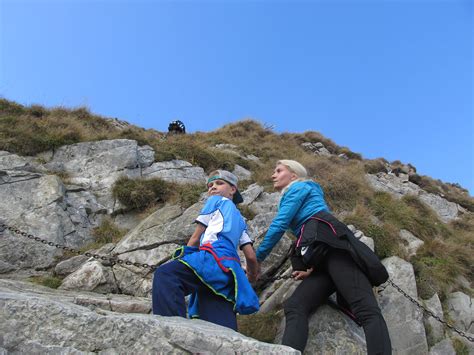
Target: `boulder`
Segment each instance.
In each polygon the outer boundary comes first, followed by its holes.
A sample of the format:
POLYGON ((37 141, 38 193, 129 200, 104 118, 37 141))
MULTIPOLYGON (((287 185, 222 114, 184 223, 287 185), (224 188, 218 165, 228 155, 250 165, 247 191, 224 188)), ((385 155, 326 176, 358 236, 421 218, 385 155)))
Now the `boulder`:
POLYGON ((460 330, 467 333, 471 334, 471 336, 474 336, 474 299, 461 292, 454 292, 449 295, 447 301, 447 310, 450 318, 454 320, 454 326, 460 330))
POLYGON ((85 307, 62 300, 57 297, 36 293, 27 293, 9 289, 1 285, 0 294, 0 349, 4 349, 9 353, 61 353, 65 354, 104 353, 112 354, 153 353, 210 353, 229 354, 242 353, 297 354, 298 352, 288 347, 260 342, 242 335, 232 330, 200 320, 190 320, 178 317, 165 317, 142 314, 122 314, 98 309, 92 311, 85 307))
MULTIPOLYGON (((379 294, 379 303, 389 331, 393 350, 394 353, 409 354, 427 354, 428 348, 423 321, 423 316, 417 306, 391 286, 386 286, 379 294)), ((415 299, 418 299, 415 277, 413 267, 411 264, 395 256, 382 260, 388 271, 391 280, 408 294, 415 299)))
POLYGON ((400 238, 406 242, 405 249, 408 255, 409 256, 415 256, 417 251, 424 243, 425 242, 416 237, 410 232, 408 230, 402 229, 401 229, 399 233, 400 238))
MULTIPOLYGON (((423 319, 425 327, 428 337, 428 343, 432 345, 439 342, 445 338, 444 329, 444 325, 434 318, 428 315, 424 314, 423 319)), ((428 309, 441 319, 444 320, 443 309, 439 298, 437 294, 434 294, 429 300, 425 300, 424 303, 425 307, 428 309)))

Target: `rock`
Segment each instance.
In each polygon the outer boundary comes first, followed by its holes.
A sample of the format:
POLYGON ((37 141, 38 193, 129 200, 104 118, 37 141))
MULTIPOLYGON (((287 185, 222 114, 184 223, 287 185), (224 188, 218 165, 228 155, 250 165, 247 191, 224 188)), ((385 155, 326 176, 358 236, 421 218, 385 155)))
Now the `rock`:
POLYGON ((250 204, 249 205, 256 214, 272 212, 277 212, 280 198, 281 196, 279 192, 274 193, 270 193, 262 192, 255 201, 250 204))
POLYGON ((149 314, 151 311, 151 299, 147 298, 129 296, 113 294, 102 294, 83 291, 79 291, 56 290, 51 288, 28 282, 13 280, 4 280, 0 279, 0 290, 5 289, 18 294, 26 294, 34 297, 39 294, 58 301, 72 303, 86 307, 91 310, 104 310, 125 313, 140 313, 149 314))
POLYGON ((400 198, 405 195, 415 195, 428 206, 431 207, 441 220, 446 223, 457 218, 459 212, 461 211, 461 207, 455 203, 448 201, 437 195, 426 192, 417 185, 411 182, 402 179, 393 174, 379 173, 375 175, 366 174, 366 179, 375 190, 388 192, 396 198, 400 198))
POLYGON ((288 347, 259 342, 229 329, 199 320, 190 320, 178 317, 165 317, 141 314, 121 314, 105 311, 96 312, 81 306, 60 300, 56 297, 39 294, 21 293, 0 287, 0 347, 11 353, 20 353, 24 350, 28 352, 65 353, 128 353, 212 353, 227 354, 242 353, 297 354, 298 352, 288 347))
POLYGON ((465 294, 461 292, 454 292, 449 295, 447 301, 447 308, 450 318, 454 320, 454 326, 464 332, 470 333, 474 337, 474 302, 472 298, 465 294))
MULTIPOLYGON (((74 248, 79 248, 90 242, 92 238, 88 232, 90 225, 81 224, 83 220, 74 220, 74 216, 69 214, 65 187, 57 176, 11 170, 5 172, 0 177, 0 215, 6 221, 8 225, 15 226, 25 232, 48 241, 74 248)), ((5 236, 0 239, 0 260, 14 267, 14 269, 47 268, 53 265, 56 257, 62 256, 62 250, 42 244, 36 241, 5 231, 5 236)))
POLYGON ((79 290, 92 291, 104 293, 115 293, 119 291, 115 283, 115 279, 113 274, 109 267, 106 267, 96 260, 91 260, 80 266, 80 268, 65 278, 59 288, 62 290, 79 290))
POLYGON ((254 183, 247 187, 246 191, 241 192, 241 194, 244 200, 241 205, 248 205, 254 202, 260 195, 263 191, 263 187, 259 186, 258 184, 254 183))
POLYGON ((424 245, 424 241, 421 240, 415 237, 412 233, 407 230, 403 229, 401 229, 399 233, 400 238, 404 240, 407 244, 405 247, 406 252, 409 256, 413 256, 416 255, 417 250, 423 245, 424 245))
POLYGON ((321 142, 313 143, 309 142, 306 142, 301 144, 301 146, 305 149, 317 155, 326 156, 330 156, 331 154, 324 146, 321 142))
MULTIPOLYGON (((275 246, 272 251, 262 264, 262 273, 263 277, 266 277, 268 272, 276 271, 277 267, 282 264, 287 254, 292 242, 290 238, 286 232, 275 246)), ((254 240, 255 251, 263 240, 264 235, 276 213, 272 212, 268 213, 263 213, 256 215, 254 219, 247 224, 249 234, 254 240)))
MULTIPOLYGON (((337 311, 326 305, 321 305, 309 319, 309 326, 308 341, 305 350, 305 354, 358 354, 362 355, 367 353, 365 342, 365 336, 362 328, 345 315, 337 311)), ((283 319, 277 334, 276 341, 280 342, 282 338, 285 325, 285 319, 283 319)))
POLYGON ((61 147, 56 150, 52 159, 43 166, 51 171, 67 173, 71 183, 88 189, 96 195, 100 204, 106 207, 110 214, 114 209, 115 200, 112 198, 111 191, 112 186, 117 179, 122 176, 126 176, 130 178, 136 178, 141 176, 141 170, 149 161, 146 152, 148 148, 141 150, 136 141, 125 139, 118 139, 114 140, 109 140, 90 142, 85 142, 61 147))
MULTIPOLYGON (((283 304, 293 293, 296 288, 302 281, 296 281, 293 279, 287 279, 274 282, 261 293, 260 298, 260 302, 261 304, 259 312, 264 313, 283 308, 283 304)), ((287 276, 291 274, 293 268, 289 267, 282 275, 287 276)))
POLYGON ((56 275, 62 276, 66 276, 72 273, 78 269, 83 264, 89 259, 87 256, 82 255, 78 255, 63 261, 59 262, 55 267, 54 271, 56 275))
POLYGON ((450 339, 444 339, 432 347, 429 352, 429 355, 456 355, 456 352, 450 339))
POLYGON ((142 176, 148 179, 155 178, 159 178, 169 182, 173 182, 183 184, 200 184, 204 185, 207 181, 207 177, 202 168, 193 166, 188 162, 180 160, 171 160, 173 161, 157 162, 142 170, 142 176))
POLYGON ((32 157, 21 157, 17 155, 10 153, 6 151, 0 151, 0 170, 27 170, 32 160, 32 157))
POLYGON ((145 145, 137 148, 138 154, 138 162, 140 167, 147 167, 153 164, 153 163, 155 159, 155 153, 153 148, 147 145, 145 145))
MULTIPOLYGON (((422 314, 417 307, 394 288, 388 285, 384 290, 379 293, 379 303, 389 331, 393 350, 394 353, 413 354, 427 354, 428 348, 422 314)), ((391 280, 412 297, 418 299, 414 272, 411 264, 395 256, 382 260, 389 273, 391 280)))
MULTIPOLYGON (((440 342, 445 337, 444 332, 444 327, 442 323, 432 317, 428 315, 424 315, 423 318, 424 324, 427 331, 428 338, 428 342, 432 344, 440 342)), ((444 318, 442 306, 439 298, 437 294, 434 294, 429 300, 425 300, 424 303, 425 307, 427 308, 437 316, 443 320, 444 318)))
POLYGON ((233 169, 232 173, 237 176, 239 180, 248 180, 251 178, 252 174, 252 172, 248 170, 237 164, 235 164, 234 171, 233 169))

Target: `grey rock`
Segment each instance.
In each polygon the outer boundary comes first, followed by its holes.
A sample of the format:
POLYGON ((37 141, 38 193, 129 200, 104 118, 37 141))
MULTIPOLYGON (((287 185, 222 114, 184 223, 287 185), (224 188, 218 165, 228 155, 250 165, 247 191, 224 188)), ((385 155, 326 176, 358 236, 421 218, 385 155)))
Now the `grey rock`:
POLYGON ((461 292, 454 292, 449 295, 447 301, 447 307, 450 318, 454 320, 454 325, 459 329, 470 334, 474 334, 474 303, 472 298, 465 294, 461 292))
POLYGON ((40 294, 32 294, 13 292, 2 287, 0 293, 0 346, 10 352, 19 352, 23 349, 31 349, 30 344, 35 343, 40 344, 38 348, 42 351, 51 347, 57 350, 74 353, 71 351, 115 353, 212 353, 229 354, 240 353, 279 353, 298 354, 295 350, 285 346, 262 343, 242 335, 232 330, 199 320, 189 320, 177 317, 164 317, 140 314, 120 314, 104 311, 91 311, 83 307, 40 294))
MULTIPOLYGON (((428 339, 432 344, 440 342, 445 337, 444 330, 444 326, 439 321, 428 315, 424 315, 423 319, 425 327, 429 336, 428 335, 428 339)), ((439 298, 437 294, 434 294, 429 300, 425 300, 424 303, 425 307, 427 308, 437 316, 444 321, 443 309, 439 298)))
POLYGON ((444 339, 432 347, 429 352, 429 355, 456 355, 456 352, 450 339, 444 339))
POLYGON ((15 154, 10 153, 6 151, 0 151, 0 170, 24 170, 29 166, 32 159, 31 157, 22 157, 15 154))
POLYGON ((89 259, 87 256, 82 255, 78 255, 63 261, 59 262, 55 267, 54 271, 56 275, 62 276, 66 276, 72 273, 78 269, 83 264, 89 259))
POLYGON ((458 214, 463 209, 455 203, 448 201, 437 195, 426 192, 417 185, 411 182, 402 179, 393 174, 379 173, 375 175, 366 174, 366 179, 375 190, 388 192, 398 199, 405 195, 414 195, 430 207, 431 207, 441 220, 446 223, 457 218, 458 214))
MULTIPOLYGON (((15 226, 26 232, 51 242, 78 249, 92 240, 90 233, 81 233, 81 228, 77 227, 67 209, 65 187, 57 176, 11 170, 4 171, 0 178, 0 214, 9 225, 15 226)), ((10 232, 4 232, 4 236, 0 241, 0 260, 15 267, 15 269, 40 268, 46 268, 52 266, 56 258, 63 253, 60 249, 48 246, 27 238, 16 236, 10 232)))
POLYGON ((246 191, 241 192, 241 194, 244 200, 241 205, 248 205, 254 202, 264 190, 263 187, 259 186, 258 184, 254 183, 247 187, 246 191))
POLYGON ((142 170, 142 176, 145 178, 159 178, 170 182, 174 182, 182 184, 205 184, 207 180, 207 177, 202 168, 193 166, 187 162, 179 160, 171 160, 173 161, 159 162, 155 163, 148 167, 142 170))
MULTIPOLYGON (((428 353, 428 348, 423 321, 422 314, 416 306, 391 286, 389 286, 379 293, 379 303, 389 330, 392 346, 394 353, 411 354, 424 354, 428 353)), ((418 299, 414 272, 411 264, 395 256, 382 260, 389 273, 390 279, 412 297, 418 299)))
POLYGON ((78 269, 74 272, 66 277, 59 288, 62 290, 78 290, 93 291, 101 293, 115 293, 119 291, 115 281, 115 278, 110 268, 103 265, 98 260, 90 260, 85 263, 78 269))
POLYGON ((256 214, 272 212, 277 212, 280 199, 281 196, 279 192, 273 193, 262 192, 255 201, 248 205, 255 211, 256 214))
MULTIPOLYGON (((294 291, 301 282, 302 281, 296 281, 293 279, 283 279, 272 283, 262 292, 259 298, 261 306, 259 312, 264 313, 283 308, 283 303, 292 295, 294 291)), ((291 274, 293 268, 289 267, 281 276, 287 276, 291 274)))
POLYGON ((112 217, 113 219, 114 224, 119 228, 123 229, 130 230, 136 227, 143 219, 143 217, 141 211, 129 211, 126 213, 121 213, 117 214, 112 217))
POLYGON ((145 145, 146 146, 141 146, 137 148, 138 156, 138 162, 140 166, 140 167, 144 168, 149 166, 152 165, 155 159, 155 153, 152 147, 145 145))
POLYGON ((106 207, 110 214, 115 208, 115 200, 112 198, 111 191, 112 186, 117 179, 122 176, 126 176, 130 178, 136 178, 141 176, 141 169, 146 159, 143 154, 146 150, 140 150, 136 141, 125 139, 118 139, 114 140, 109 140, 79 143, 58 148, 54 154, 53 159, 43 166, 51 171, 64 172, 68 174, 70 183, 83 187, 88 189, 96 195, 100 204, 106 207))
POLYGON ((399 233, 400 238, 406 242, 407 244, 405 247, 406 253, 410 256, 416 255, 417 250, 422 246, 425 245, 423 241, 415 237, 412 233, 407 230, 403 229, 401 229, 399 233))
MULTIPOLYGON (((327 305, 323 305, 317 309, 315 313, 309 319, 309 326, 308 341, 305 350, 305 354, 345 354, 349 355, 354 354, 358 354, 362 355, 367 353, 365 342, 365 336, 362 328, 358 326, 346 316, 341 313, 334 310, 327 305)), ((283 319, 277 334, 276 340, 281 341, 285 325, 285 320, 283 319)))
POLYGON ((247 180, 251 178, 252 174, 252 172, 248 170, 237 164, 236 164, 232 173, 237 176, 239 180, 247 180))

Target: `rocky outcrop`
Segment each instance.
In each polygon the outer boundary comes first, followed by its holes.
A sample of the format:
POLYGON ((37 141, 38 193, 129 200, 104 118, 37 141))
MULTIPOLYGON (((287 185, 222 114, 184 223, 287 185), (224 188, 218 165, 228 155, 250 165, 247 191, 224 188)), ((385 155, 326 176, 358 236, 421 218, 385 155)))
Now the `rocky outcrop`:
POLYGON ((98 309, 94 311, 56 296, 51 291, 49 295, 33 292, 18 292, 17 288, 0 282, 0 347, 11 353, 57 353, 68 354, 91 353, 113 354, 140 353, 218 353, 222 354, 251 353, 298 354, 298 352, 288 347, 263 343, 244 336, 232 330, 199 320, 189 320, 177 317, 164 317, 142 314, 122 314, 98 309))
MULTIPOLYGON (((75 248, 81 247, 91 241, 90 230, 96 222, 93 217, 89 219, 86 211, 88 207, 91 216, 96 216, 100 211, 100 207, 91 195, 88 203, 81 208, 78 201, 80 198, 75 191, 68 191, 62 182, 57 176, 16 170, 2 170, 0 175, 0 216, 10 225, 15 225, 27 232, 38 236, 51 242, 75 248)), ((11 270, 39 268, 47 268, 53 265, 55 258, 62 254, 61 250, 37 243, 22 237, 6 234, 0 241, 0 259, 3 263, 3 267, 11 270)))
POLYGON ((321 142, 311 143, 313 142, 306 142, 301 144, 302 147, 316 155, 324 156, 329 157, 327 156, 331 156, 331 154, 325 147, 321 142))
POLYGON ((433 209, 441 220, 446 223, 457 218, 459 213, 465 211, 462 207, 455 203, 448 201, 437 195, 425 191, 415 184, 393 174, 379 173, 375 175, 366 174, 366 178, 369 183, 375 190, 387 192, 397 198, 400 198, 405 195, 412 195, 416 196, 427 205, 433 209))

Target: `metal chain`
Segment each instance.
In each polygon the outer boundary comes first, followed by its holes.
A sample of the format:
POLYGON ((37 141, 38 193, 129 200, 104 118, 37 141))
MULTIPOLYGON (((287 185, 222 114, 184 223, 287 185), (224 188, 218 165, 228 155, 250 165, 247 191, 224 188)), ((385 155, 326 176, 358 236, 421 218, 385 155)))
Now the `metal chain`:
MULTIPOLYGON (((11 226, 9 226, 4 223, 0 223, 0 232, 6 229, 14 233, 49 246, 53 246, 57 248, 72 252, 78 255, 83 255, 104 261, 109 261, 113 265, 117 264, 121 265, 134 266, 154 270, 161 264, 155 265, 151 265, 144 263, 132 262, 128 260, 125 260, 87 252, 85 252, 46 240, 27 233, 11 226)), ((425 313, 432 317, 461 336, 474 343, 474 338, 468 335, 442 319, 421 304, 392 281, 390 278, 387 282, 405 297, 425 313)), ((291 274, 286 276, 280 276, 267 278, 261 281, 267 282, 288 279, 292 278, 291 274)), ((385 290, 386 286, 382 286, 382 291, 385 290)))
POLYGON ((450 329, 457 333, 462 337, 467 338, 470 342, 474 342, 474 337, 472 337, 468 335, 464 332, 456 328, 452 325, 442 319, 435 314, 430 310, 425 307, 421 304, 415 299, 411 296, 409 295, 391 280, 389 278, 388 283, 392 286, 399 292, 408 299, 425 313, 426 313, 450 329))
POLYGON ((119 259, 114 257, 108 257, 106 256, 88 252, 83 252, 79 250, 60 244, 49 241, 38 237, 20 230, 15 227, 9 226, 4 223, 0 223, 0 232, 5 229, 7 229, 14 233, 49 246, 52 246, 62 250, 69 251, 75 254, 95 258, 93 259, 104 261, 108 261, 112 266, 117 264, 120 265, 135 266, 141 268, 147 268, 153 271, 161 264, 154 265, 150 265, 145 263, 132 262, 128 260, 119 259))

